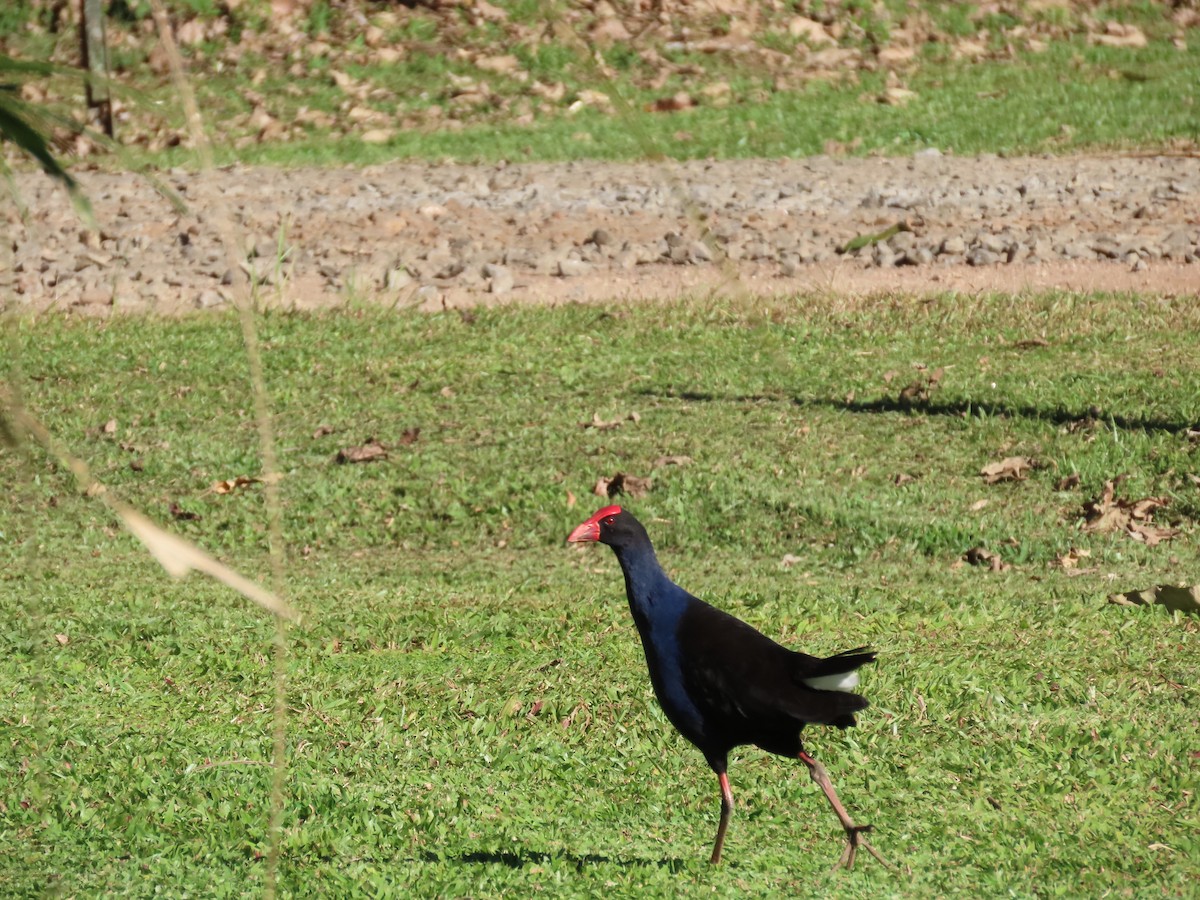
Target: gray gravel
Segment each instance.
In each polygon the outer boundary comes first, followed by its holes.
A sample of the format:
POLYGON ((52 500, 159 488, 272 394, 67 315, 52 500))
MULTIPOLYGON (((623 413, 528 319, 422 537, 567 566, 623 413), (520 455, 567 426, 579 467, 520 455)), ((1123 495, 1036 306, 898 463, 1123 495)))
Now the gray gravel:
POLYGON ((48 178, 32 173, 17 176, 18 194, 32 212, 26 225, 12 207, 5 216, 11 254, 0 258, 0 296, 6 307, 95 311, 111 308, 167 312, 221 308, 250 280, 259 286, 259 295, 303 307, 341 304, 356 298, 434 305, 448 293, 520 297, 554 282, 604 278, 613 290, 666 267, 718 269, 749 264, 798 278, 835 262, 863 269, 1025 268, 1036 281, 1036 266, 1070 260, 1141 272, 1154 263, 1194 264, 1200 254, 1200 160, 1182 158, 957 158, 922 153, 907 159, 817 159, 641 164, 576 163, 473 166, 397 164, 365 169, 272 169, 233 167, 202 175, 174 169, 163 178, 189 205, 181 215, 143 179, 123 174, 86 173, 80 177, 95 207, 99 233, 86 231, 48 178), (890 236, 845 253, 848 242, 897 227, 890 236))

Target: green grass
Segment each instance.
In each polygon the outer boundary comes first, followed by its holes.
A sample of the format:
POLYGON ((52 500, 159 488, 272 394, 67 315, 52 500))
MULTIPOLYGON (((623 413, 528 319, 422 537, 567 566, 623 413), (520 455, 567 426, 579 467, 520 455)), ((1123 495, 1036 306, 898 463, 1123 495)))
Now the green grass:
MULTIPOLYGON (((1197 445, 1186 433, 1200 421, 1200 367, 1189 339, 1200 324, 1193 299, 1049 295, 861 302, 802 297, 741 307, 715 303, 479 311, 473 315, 270 315, 259 322, 282 467, 288 598, 306 617, 290 631, 287 796, 280 886, 286 895, 550 895, 1025 896, 1191 896, 1200 871, 1196 784, 1197 620, 1105 604, 1108 592, 1199 579, 1197 445), (653 475, 650 495, 628 503, 649 526, 665 566, 688 588, 787 642, 819 654, 869 642, 882 652, 863 682, 873 705, 849 734, 813 729, 809 740, 858 820, 875 824, 874 844, 909 870, 894 876, 867 859, 851 874, 829 875, 842 836, 803 767, 745 748, 730 767, 737 806, 721 868, 705 864, 717 817, 716 780, 656 708, 610 552, 564 545, 565 533, 603 502, 588 493, 599 474, 653 475), (1122 472, 1121 497, 1165 496, 1181 537, 1155 547, 1080 530, 1081 505, 1122 472), (904 412, 894 405, 916 362, 947 369, 928 405, 904 412), (977 472, 986 462, 1017 453, 1043 463, 1023 482, 985 486, 977 472), (394 447, 387 462, 336 466, 334 452, 374 436, 394 447), (1012 564, 1004 573, 954 565, 966 549, 983 543, 1012 564), (1051 564, 1073 546, 1096 571, 1073 578, 1051 564), (578 424, 637 411, 641 420, 602 432, 578 424), (653 468, 660 455, 689 455, 689 465, 653 468), (1057 479, 1075 470, 1081 488, 1058 492, 1057 479)), ((265 865, 274 626, 229 592, 201 579, 170 583, 109 514, 41 453, 3 450, 0 471, 12 502, 0 507, 0 895, 240 895, 261 887, 265 865)), ((216 495, 213 481, 260 473, 252 404, 236 319, 13 322, 0 376, 18 383, 29 406, 122 497, 256 577, 267 579, 262 486, 216 495), (172 520, 171 502, 200 518, 172 520)))

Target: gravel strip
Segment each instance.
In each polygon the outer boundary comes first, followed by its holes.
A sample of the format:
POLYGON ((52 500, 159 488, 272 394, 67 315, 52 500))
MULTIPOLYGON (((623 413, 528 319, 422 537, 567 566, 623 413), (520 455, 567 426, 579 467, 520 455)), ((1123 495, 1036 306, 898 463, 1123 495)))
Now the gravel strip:
POLYGON ((85 173, 80 178, 94 205, 99 233, 83 228, 60 190, 38 173, 17 175, 18 193, 31 212, 27 224, 10 208, 6 217, 13 252, 0 271, 0 301, 6 309, 56 309, 97 314, 114 309, 166 313, 226 307, 240 287, 255 282, 260 300, 303 308, 344 305, 359 300, 433 308, 475 300, 575 299, 571 283, 600 283, 615 297, 649 279, 671 285, 670 270, 708 270, 727 281, 750 271, 791 280, 840 268, 928 271, 932 289, 944 280, 934 274, 957 268, 1019 268, 1024 283, 1037 284, 1039 267, 1071 261, 1135 273, 1193 264, 1200 255, 1200 162, 1177 157, 953 158, 926 151, 912 158, 771 160, 645 164, 576 163, 473 166, 404 164, 358 169, 277 169, 232 167, 202 175, 172 169, 163 178, 187 202, 188 212, 179 215, 145 180, 128 174, 85 173), (232 259, 224 251, 222 232, 237 245, 232 259))

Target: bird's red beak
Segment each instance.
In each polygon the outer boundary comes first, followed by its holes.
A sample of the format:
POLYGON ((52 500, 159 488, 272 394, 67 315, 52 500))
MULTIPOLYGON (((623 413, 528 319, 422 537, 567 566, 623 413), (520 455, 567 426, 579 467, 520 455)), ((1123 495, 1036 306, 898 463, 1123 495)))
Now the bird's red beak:
POLYGON ((567 539, 568 542, 594 542, 599 540, 600 534, 599 522, 593 519, 589 519, 578 526, 571 532, 567 539))
POLYGON ((604 518, 618 514, 622 511, 620 506, 607 506, 598 511, 594 515, 574 529, 567 538, 567 542, 595 542, 600 540, 600 522, 604 518))

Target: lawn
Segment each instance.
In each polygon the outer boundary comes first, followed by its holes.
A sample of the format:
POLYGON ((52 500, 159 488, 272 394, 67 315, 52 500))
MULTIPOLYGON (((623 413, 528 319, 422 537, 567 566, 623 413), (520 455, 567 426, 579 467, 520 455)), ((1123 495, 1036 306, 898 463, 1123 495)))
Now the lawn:
MULTIPOLYGON (((1200 365, 1193 348, 1200 318, 1193 298, 1052 295, 851 299, 812 295, 746 303, 689 299, 634 308, 600 305, 425 315, 357 310, 259 317, 264 373, 278 444, 286 597, 304 616, 287 630, 287 762, 278 891, 285 896, 715 895, 840 896, 1193 896, 1200 869, 1197 618, 1107 603, 1111 592, 1198 581, 1200 365), (831 874, 842 832, 801 766, 746 748, 730 761, 736 807, 721 867, 706 864, 718 812, 717 780, 656 707, 611 552, 563 543, 568 531, 606 501, 590 493, 598 478, 619 472, 653 479, 645 497, 618 497, 647 524, 665 566, 681 584, 787 644, 820 654, 869 643, 881 653, 861 687, 873 704, 850 733, 813 728, 807 741, 878 848, 904 868, 896 875, 864 857, 852 873, 831 874), (1159 499, 1147 535, 1087 530, 1085 508, 1116 478, 1115 500, 1159 499), (1009 456, 1034 464, 1017 479, 987 485, 980 468, 1009 456), (337 452, 377 438, 388 459, 338 465, 337 452), (974 548, 996 555, 991 565, 962 562, 974 548)), ((0 805, 0 894, 233 896, 261 890, 266 880, 275 626, 263 612, 210 580, 170 581, 110 512, 39 448, 0 450, 0 473, 12 502, 0 507, 0 805)), ((221 484, 263 475, 248 368, 236 316, 9 323, 0 378, 124 500, 253 577, 270 583, 264 484, 221 484)))

